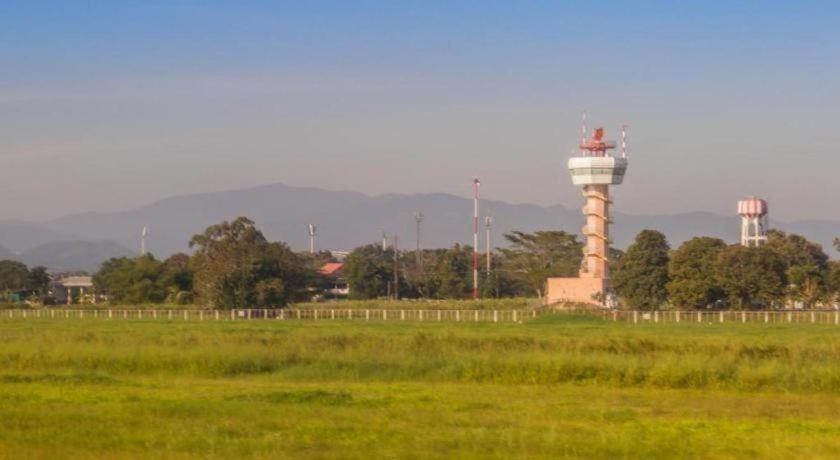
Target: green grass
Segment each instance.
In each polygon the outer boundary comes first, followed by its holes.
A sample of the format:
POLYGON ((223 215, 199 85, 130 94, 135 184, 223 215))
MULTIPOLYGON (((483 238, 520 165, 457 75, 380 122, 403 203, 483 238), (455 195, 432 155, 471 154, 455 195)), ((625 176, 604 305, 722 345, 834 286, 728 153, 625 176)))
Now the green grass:
POLYGON ((584 316, 546 316, 521 324, 447 323, 282 322, 278 321, 224 322, 69 320, 0 320, 0 458, 166 457, 171 458, 378 458, 382 457, 533 458, 755 458, 837 458, 840 450, 840 327, 824 325, 677 324, 639 325, 606 323, 584 316))

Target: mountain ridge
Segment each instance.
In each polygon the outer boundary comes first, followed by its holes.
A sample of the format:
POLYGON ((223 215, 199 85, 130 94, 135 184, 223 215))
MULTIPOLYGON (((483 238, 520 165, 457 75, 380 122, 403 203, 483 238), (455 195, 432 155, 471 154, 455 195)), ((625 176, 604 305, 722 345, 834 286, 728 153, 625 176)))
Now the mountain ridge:
MULTIPOLYGON (((123 211, 77 213, 42 222, 0 221, 0 244, 17 253, 57 241, 112 241, 126 248, 138 248, 140 230, 144 225, 150 228, 147 245, 156 256, 165 257, 176 252, 188 251, 188 242, 191 236, 218 222, 244 216, 254 220, 270 240, 281 240, 300 250, 308 247, 307 223, 318 225, 318 248, 348 250, 360 245, 379 241, 381 231, 401 237, 401 247, 413 248, 416 243, 414 213, 419 211, 425 214, 421 236, 421 247, 446 247, 456 243, 469 244, 472 240, 472 199, 447 193, 437 192, 411 194, 393 193, 370 195, 353 191, 335 191, 312 187, 301 187, 275 183, 241 189, 176 195, 123 211)), ((724 216, 704 211, 662 215, 637 215, 615 212, 612 237, 617 247, 625 248, 640 229, 651 228, 663 231, 673 247, 694 236, 715 236, 734 244, 739 236, 740 223, 738 215, 724 216)), ((578 234, 583 223, 583 217, 578 209, 570 209, 560 205, 544 206, 528 203, 510 203, 499 200, 481 200, 481 214, 493 216, 493 241, 496 246, 503 244, 501 234, 514 230, 526 231, 556 229, 578 234)), ((801 234, 823 245, 826 252, 831 253, 831 239, 840 233, 840 222, 811 219, 791 222, 771 221, 771 227, 801 234)), ((109 252, 90 250, 100 254, 109 252)))

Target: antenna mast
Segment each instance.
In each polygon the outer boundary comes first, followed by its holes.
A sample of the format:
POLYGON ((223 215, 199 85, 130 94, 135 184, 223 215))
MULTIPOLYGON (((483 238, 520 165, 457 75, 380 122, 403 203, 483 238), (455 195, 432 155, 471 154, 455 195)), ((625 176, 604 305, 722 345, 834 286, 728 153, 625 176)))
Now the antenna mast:
POLYGON ((474 206, 473 225, 474 229, 473 236, 473 300, 479 300, 478 279, 478 260, 479 256, 478 243, 479 221, 479 192, 480 182, 478 177, 475 177, 473 181, 474 195, 474 206))
POLYGON ((627 158, 627 132, 628 124, 627 126, 626 124, 621 126, 621 154, 622 158, 627 158))
POLYGON ((422 265, 422 261, 420 249, 421 241, 421 225, 424 219, 424 214, 421 212, 416 212, 414 216, 416 224, 416 246, 415 250, 416 262, 418 269, 420 269, 422 265))
MULTIPOLYGON (((587 119, 587 112, 584 110, 582 113, 582 118, 581 133, 579 145, 583 145, 585 143, 586 139, 586 133, 587 129, 586 125, 587 119)), ((581 153, 583 154, 584 150, 580 149, 581 153)))
POLYGON ((317 228, 318 227, 313 224, 309 224, 308 227, 308 232, 310 240, 310 254, 314 254, 315 252, 315 240, 317 233, 317 228))
POLYGON ((145 226, 142 228, 141 235, 140 248, 141 256, 144 256, 146 253, 146 239, 148 235, 148 228, 149 227, 145 226))
POLYGON ((485 216, 486 238, 486 256, 487 260, 486 267, 487 278, 488 282, 491 271, 491 234, 492 216, 485 216))

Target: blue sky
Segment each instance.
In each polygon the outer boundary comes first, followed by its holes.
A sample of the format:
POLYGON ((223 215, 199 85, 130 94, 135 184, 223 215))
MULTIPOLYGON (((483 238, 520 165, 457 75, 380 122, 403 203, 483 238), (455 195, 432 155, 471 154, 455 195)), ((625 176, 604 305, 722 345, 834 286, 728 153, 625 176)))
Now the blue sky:
POLYGON ((777 219, 840 217, 837 126, 840 122, 840 6, 827 2, 697 2, 691 6, 667 2, 222 2, 176 1, 4 2, 0 7, 0 156, 7 176, 0 186, 0 218, 44 219, 78 211, 126 209, 174 194, 229 189, 274 182, 377 193, 442 191, 468 196, 471 176, 482 176, 485 196, 508 201, 577 206, 579 199, 563 167, 573 146, 583 108, 612 134, 620 123, 630 124, 631 164, 626 184, 616 191, 618 210, 648 214, 704 210, 730 214, 738 198, 749 193, 768 197, 777 219))

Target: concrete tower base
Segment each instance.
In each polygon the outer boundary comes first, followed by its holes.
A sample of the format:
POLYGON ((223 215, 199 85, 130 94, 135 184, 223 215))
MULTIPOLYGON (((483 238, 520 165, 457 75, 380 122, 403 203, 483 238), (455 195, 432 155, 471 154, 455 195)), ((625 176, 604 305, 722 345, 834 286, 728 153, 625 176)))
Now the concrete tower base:
POLYGON ((603 278, 549 278, 547 281, 546 294, 546 301, 547 305, 551 305, 561 303, 582 303, 600 306, 603 304, 603 296, 606 291, 607 285, 607 280, 603 278))

